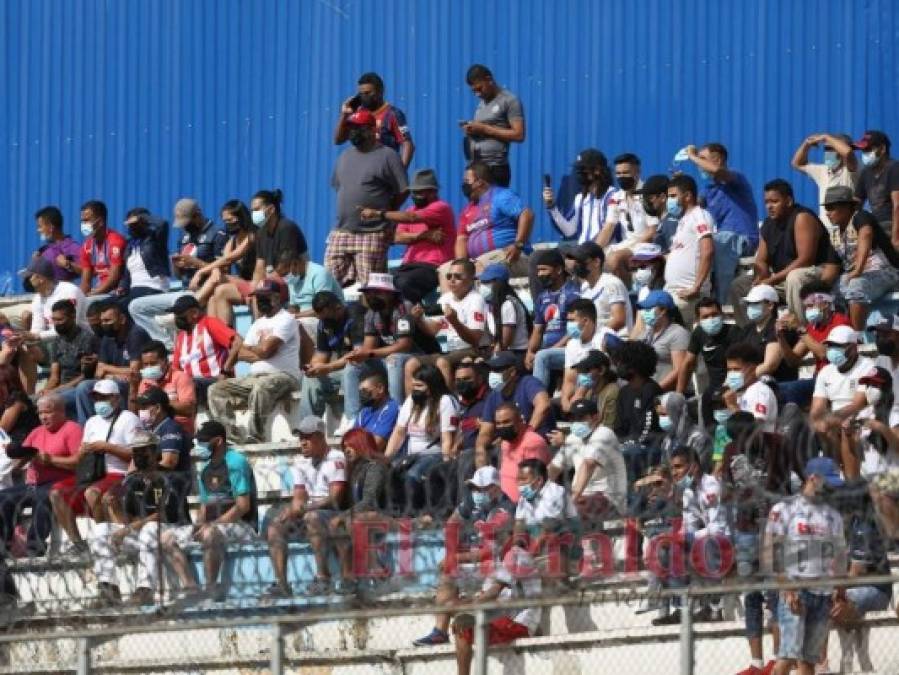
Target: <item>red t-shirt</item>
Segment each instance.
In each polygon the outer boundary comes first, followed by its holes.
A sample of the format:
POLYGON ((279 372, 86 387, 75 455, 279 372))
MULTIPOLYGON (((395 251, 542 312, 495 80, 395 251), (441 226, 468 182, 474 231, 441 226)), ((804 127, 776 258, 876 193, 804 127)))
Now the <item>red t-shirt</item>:
POLYGON ((220 375, 236 332, 219 319, 204 315, 192 331, 179 331, 176 337, 172 363, 174 369, 185 372, 192 377, 212 378, 220 375))
MULTIPOLYGON (((138 391, 139 395, 151 388, 156 387, 163 389, 171 401, 177 401, 181 403, 196 403, 195 385, 193 380, 186 372, 169 368, 164 378, 158 381, 148 380, 141 380, 138 391)), ((195 418, 181 415, 176 415, 174 419, 180 424, 186 433, 193 436, 195 427, 195 418)))
POLYGON ((123 265, 126 242, 123 236, 114 230, 108 230, 102 243, 96 243, 93 235, 85 240, 81 247, 80 266, 91 270, 97 275, 99 284, 105 283, 109 277, 111 267, 123 265))
MULTIPOLYGON (((806 328, 808 335, 818 342, 823 344, 827 336, 833 328, 842 325, 851 326, 850 319, 843 313, 833 312, 829 322, 820 326, 816 326, 812 323, 807 323, 806 328)), ((828 363, 826 359, 816 359, 815 371, 816 373, 828 363)))
MULTIPOLYGON (((82 439, 82 428, 76 423, 70 420, 66 420, 61 427, 54 432, 41 425, 32 430, 24 440, 23 446, 35 448, 51 456, 62 457, 74 456, 78 454, 82 439)), ((26 473, 26 483, 30 485, 38 485, 57 482, 68 478, 74 475, 73 471, 48 466, 33 460, 28 466, 26 473)))
POLYGON ((548 445, 545 439, 534 431, 528 428, 515 445, 507 441, 502 441, 501 446, 500 481, 502 491, 515 503, 519 501, 518 482, 518 466, 524 460, 536 458, 549 465, 551 458, 548 445))
POLYGON ((431 229, 438 229, 442 231, 444 236, 442 244, 437 244, 425 241, 417 242, 408 246, 402 260, 403 264, 416 263, 423 263, 438 266, 454 258, 455 237, 454 216, 451 206, 442 200, 438 200, 420 209, 414 206, 407 210, 415 214, 421 221, 414 223, 400 223, 397 227, 397 233, 420 234, 431 229))

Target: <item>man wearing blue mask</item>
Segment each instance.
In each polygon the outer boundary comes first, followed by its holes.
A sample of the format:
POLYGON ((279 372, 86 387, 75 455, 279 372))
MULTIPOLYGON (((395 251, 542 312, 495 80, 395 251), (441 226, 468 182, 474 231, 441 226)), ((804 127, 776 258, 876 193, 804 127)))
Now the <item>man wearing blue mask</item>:
POLYGON ((558 449, 548 468, 550 480, 555 480, 573 468, 575 472, 571 488, 571 497, 581 520, 600 520, 625 514, 627 483, 626 467, 617 437, 612 429, 601 425, 596 403, 590 400, 579 400, 573 404, 570 411, 571 427, 567 436, 560 431, 552 432, 549 437, 551 445, 558 449))
MULTIPOLYGON (((532 552, 539 552, 546 541, 565 530, 570 523, 577 518, 577 513, 569 495, 562 485, 549 480, 547 465, 539 459, 526 459, 518 467, 517 481, 519 497, 515 513, 514 535, 516 544, 532 552)), ((568 574, 563 561, 563 570, 568 574)))
POLYGON ((724 403, 731 413, 742 411, 750 413, 761 423, 765 432, 775 432, 778 414, 778 405, 776 396, 771 388, 763 382, 759 381, 756 372, 758 366, 761 361, 761 355, 754 345, 743 342, 730 345, 726 353, 726 361, 727 373, 725 379, 726 388, 723 394, 724 403))
POLYGON ((564 371, 561 392, 561 410, 567 414, 578 386, 578 375, 575 366, 583 360, 590 351, 598 350, 603 352, 607 350, 606 339, 609 336, 615 337, 613 331, 607 328, 597 326, 597 307, 592 301, 585 298, 580 298, 568 304, 568 331, 569 338, 565 348, 564 371))
POLYGON ((862 161, 863 167, 855 187, 855 196, 863 204, 867 201, 868 207, 885 231, 891 238, 894 247, 899 248, 899 163, 890 157, 891 141, 883 131, 869 130, 853 146, 862 152, 862 161))
MULTIPOLYGON (((825 192, 829 187, 842 186, 854 188, 857 178, 858 167, 850 135, 845 134, 837 134, 819 133, 808 136, 797 149, 791 162, 793 168, 804 173, 816 183, 818 190, 818 203, 823 205, 825 192), (808 156, 809 150, 823 144, 823 163, 809 163, 808 156)), ((818 214, 824 225, 830 225, 825 210, 821 207, 818 214)))

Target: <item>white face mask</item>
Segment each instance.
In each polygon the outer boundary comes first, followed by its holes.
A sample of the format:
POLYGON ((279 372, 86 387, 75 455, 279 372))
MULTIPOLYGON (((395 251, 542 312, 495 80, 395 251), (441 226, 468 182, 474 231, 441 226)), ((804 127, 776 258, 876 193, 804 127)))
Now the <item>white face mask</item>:
POLYGON ((647 267, 648 268, 643 268, 637 269, 634 273, 633 277, 636 283, 641 286, 645 286, 649 284, 652 278, 653 273, 651 268, 647 267))

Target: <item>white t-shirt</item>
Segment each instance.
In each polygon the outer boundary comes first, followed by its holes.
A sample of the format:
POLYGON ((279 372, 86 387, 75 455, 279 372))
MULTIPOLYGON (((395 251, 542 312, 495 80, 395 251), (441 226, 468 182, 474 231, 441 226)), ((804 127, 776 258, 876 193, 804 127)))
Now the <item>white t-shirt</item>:
POLYGON ((597 325, 606 327, 611 315, 611 305, 619 303, 624 305, 626 317, 625 329, 627 333, 633 328, 633 312, 627 288, 620 278, 612 274, 603 272, 592 287, 586 281, 582 282, 581 289, 581 297, 593 301, 597 309, 597 325))
POLYGON ((606 335, 614 335, 614 332, 604 327, 601 328, 597 326, 592 339, 586 342, 579 338, 570 338, 564 347, 565 353, 564 368, 572 368, 586 357, 589 351, 597 350, 604 351, 604 343, 606 335))
MULTIPOLYGON (((480 293, 472 289, 462 300, 458 300, 451 292, 444 293, 437 301, 442 307, 448 305, 455 310, 459 320, 462 324, 470 329, 484 331, 480 341, 480 346, 487 346, 491 344, 491 338, 487 330, 486 317, 487 313, 486 302, 480 293)), ((469 344, 462 339, 448 321, 444 317, 439 333, 446 336, 447 350, 453 351, 471 348, 469 344)))
POLYGON ((458 404, 454 398, 446 394, 440 400, 439 421, 439 428, 428 431, 427 426, 429 409, 425 407, 418 415, 416 419, 412 419, 413 403, 411 397, 407 397, 400 409, 396 424, 406 428, 407 436, 407 455, 424 454, 438 454, 442 452, 441 433, 456 431, 459 421, 458 404))
POLYGON ((298 325, 294 317, 285 310, 282 309, 272 317, 260 316, 251 326, 243 343, 248 346, 258 346, 266 338, 273 335, 281 339, 282 344, 269 359, 257 361, 251 364, 250 373, 255 374, 265 374, 283 372, 288 374, 299 380, 300 376, 299 367, 299 349, 300 345, 298 325))
MULTIPOLYGON (((766 527, 766 535, 784 537, 784 568, 788 577, 795 579, 816 579, 836 576, 839 572, 833 569, 834 556, 845 549, 845 542, 842 516, 829 505, 813 502, 801 496, 779 502, 771 509, 766 527)), ((829 594, 829 589, 822 588, 811 591, 820 594, 829 594)))
POLYGON ((764 432, 776 432, 778 413, 778 406, 776 396, 771 388, 765 383, 758 381, 747 387, 738 395, 738 405, 741 411, 750 413, 762 423, 764 432))
POLYGON ((889 424, 892 427, 899 426, 899 365, 894 365, 890 357, 879 354, 875 361, 876 366, 884 368, 891 373, 893 386, 894 398, 893 406, 890 413, 889 424))
MULTIPOLYGON (((523 305, 506 298, 500 309, 500 317, 502 326, 515 326, 512 343, 508 349, 515 350, 526 350, 528 345, 529 337, 523 305)), ((486 318, 488 331, 498 343, 501 332, 497 329, 492 307, 488 306, 486 310, 486 318)))
POLYGON ((831 187, 840 186, 855 188, 857 173, 850 171, 843 163, 834 171, 830 170, 825 164, 813 164, 809 163, 799 168, 817 184, 819 196, 818 203, 822 205, 819 209, 819 217, 826 226, 831 225, 823 206, 826 190, 831 187))
MULTIPOLYGON (((122 410, 120 412, 110 435, 109 429, 113 416, 107 419, 99 415, 94 415, 86 421, 82 438, 83 444, 97 441, 107 441, 107 435, 109 434, 108 442, 115 445, 126 446, 132 442, 135 432, 143 428, 137 415, 127 410, 122 410)), ((107 473, 125 474, 129 467, 129 462, 107 453, 106 458, 107 473)))
POLYGON ((829 363, 822 368, 817 375, 814 388, 813 397, 825 398, 830 402, 831 412, 837 412, 851 403, 859 388, 859 380, 874 367, 874 362, 867 358, 858 358, 857 362, 849 371, 842 373, 834 365, 829 363))
POLYGON ((626 468, 618 439, 612 430, 604 426, 598 426, 586 442, 570 433, 550 464, 564 471, 573 467, 576 473, 580 471, 585 458, 593 460, 597 465, 588 481, 584 490, 584 495, 603 494, 613 503, 620 513, 625 513, 625 504, 627 488, 626 468))
POLYGON ((88 326, 85 317, 86 304, 84 295, 78 286, 70 282, 59 280, 50 295, 45 298, 36 292, 32 298, 31 307, 32 317, 30 331, 39 335, 41 339, 52 339, 58 337, 52 323, 52 308, 55 303, 61 300, 71 300, 75 302, 76 316, 76 323, 84 327, 88 326))
MULTIPOLYGON (((541 596, 542 586, 540 573, 524 576, 517 570, 528 569, 536 569, 536 565, 532 555, 521 547, 513 547, 505 556, 502 563, 498 565, 492 577, 487 577, 482 586, 482 590, 487 591, 496 581, 504 585, 497 598, 498 601, 526 598, 535 598, 541 596)), ((490 621, 501 616, 507 616, 517 623, 526 627, 532 636, 539 626, 541 615, 541 607, 520 609, 498 610, 496 614, 490 613, 490 621)))
POLYGON ((292 471, 294 489, 303 488, 311 499, 317 499, 329 497, 331 483, 336 483, 346 482, 346 459, 344 454, 341 450, 331 449, 317 465, 309 458, 302 456, 298 457, 294 464, 292 471))
POLYGON ((721 535, 730 536, 730 526, 728 520, 728 510, 722 503, 721 484, 715 477, 709 474, 703 474, 698 485, 685 489, 683 495, 683 508, 686 531, 693 534, 696 538, 721 535))
MULTIPOLYGON (((711 215, 697 205, 681 217, 671 243, 671 249, 665 264, 665 287, 668 291, 689 289, 694 286, 699 268, 700 252, 700 242, 703 238, 712 236, 715 230, 715 224, 711 215)), ((702 294, 708 293, 711 287, 711 269, 702 286, 702 294)))
POLYGON ((547 481, 532 502, 520 497, 516 508, 515 521, 523 521, 527 527, 539 527, 546 520, 562 520, 576 517, 577 513, 569 496, 561 485, 551 481, 547 481))
MULTIPOLYGON (((640 195, 628 196, 624 190, 620 189, 611 195, 606 218, 606 223, 614 222, 618 224, 618 232, 612 237, 613 245, 608 248, 609 251, 624 248, 631 248, 645 234, 648 228, 658 226, 659 218, 647 215, 640 195)), ((638 187, 642 186, 641 182, 638 187)))
POLYGON ((140 254, 139 248, 135 247, 127 259, 126 263, 130 276, 132 289, 138 287, 155 289, 161 291, 167 291, 169 288, 169 278, 166 276, 150 276, 140 254))

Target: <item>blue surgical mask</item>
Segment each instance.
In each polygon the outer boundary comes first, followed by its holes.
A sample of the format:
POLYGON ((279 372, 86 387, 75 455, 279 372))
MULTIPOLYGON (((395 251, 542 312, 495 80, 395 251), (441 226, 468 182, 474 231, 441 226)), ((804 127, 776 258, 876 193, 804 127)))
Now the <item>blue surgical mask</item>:
POLYGON ((722 425, 726 423, 732 414, 730 410, 726 409, 718 409, 713 412, 713 418, 717 424, 722 425))
POLYGON ((747 305, 746 310, 746 315, 749 320, 755 322, 762 318, 763 314, 763 309, 761 304, 751 304, 747 305))
POLYGON ((48 242, 52 240, 52 236, 48 234, 44 233, 39 233, 39 237, 42 242, 48 242))
POLYGON ((671 430, 673 426, 673 422, 670 416, 666 415, 659 415, 658 420, 659 426, 662 431, 667 431, 671 430))
POLYGON ((681 217, 683 210, 680 204, 676 198, 672 197, 668 197, 666 203, 666 209, 669 214, 674 217, 681 217))
POLYGON ((644 323, 648 327, 652 327, 656 324, 657 316, 654 308, 650 308, 641 310, 641 317, 644 323))
POLYGON ((96 414, 104 418, 110 417, 114 413, 114 408, 112 404, 108 401, 97 401, 94 405, 94 409, 96 414))
POLYGON ((742 390, 745 385, 745 377, 742 371, 728 371, 725 380, 727 387, 731 390, 736 392, 742 390))
POLYGON ((573 338, 580 338, 581 334, 581 329, 575 321, 568 321, 566 325, 566 333, 568 337, 573 338))
POLYGON ((877 162, 878 158, 876 151, 862 152, 862 163, 866 166, 872 166, 877 162))
POLYGON ((579 421, 571 423, 570 432, 576 437, 582 440, 589 438, 592 433, 592 430, 587 422, 579 421))
POLYGON ((723 324, 723 317, 719 316, 716 316, 700 320, 700 326, 707 335, 714 336, 718 334, 722 330, 723 324))
POLYGON ((592 388, 594 384, 593 376, 589 373, 578 373, 576 383, 578 387, 592 388))
POLYGON ((823 316, 821 309, 817 307, 809 307, 804 310, 806 321, 813 324, 818 324, 821 320, 823 316))
POLYGON ((266 218, 263 209, 253 210, 251 213, 251 218, 254 225, 260 226, 265 222, 266 218))
POLYGON ((296 282, 299 278, 296 274, 290 273, 284 277, 284 281, 288 284, 292 284, 296 282))
POLYGON ((84 237, 90 237, 93 233, 93 226, 91 222, 81 221, 80 225, 80 229, 81 233, 84 237))
POLYGON ((481 284, 478 289, 480 294, 485 301, 489 303, 492 298, 492 290, 491 285, 481 284))
POLYGON ((519 488, 519 495, 527 501, 532 501, 536 498, 537 494, 536 490, 531 483, 520 487, 519 488))
POLYGON ((477 492, 473 491, 471 494, 472 500, 475 508, 481 511, 486 511, 489 507, 491 503, 491 498, 489 494, 485 492, 477 492))
POLYGON ((156 381, 162 378, 163 374, 162 366, 158 365, 153 366, 149 366, 141 369, 140 374, 143 379, 156 381))
POLYGON ((838 155, 835 151, 824 151, 824 158, 823 162, 826 167, 831 170, 837 167, 840 163, 840 159, 838 155))
POLYGON ((691 475, 687 474, 682 478, 678 481, 677 481, 675 485, 682 490, 685 490, 693 486, 693 480, 691 475))
POLYGON ((211 459, 212 451, 209 443, 195 440, 191 455, 193 457, 205 461, 211 459))
POLYGON ((826 357, 829 362, 839 368, 846 364, 848 358, 844 350, 836 347, 828 347, 826 350, 826 357))
POLYGON ((708 182, 712 179, 711 175, 707 171, 700 169, 699 172, 700 177, 703 181, 708 182))
POLYGON ((490 372, 488 376, 488 386, 492 389, 502 386, 503 382, 503 378, 502 373, 498 372, 490 372))

